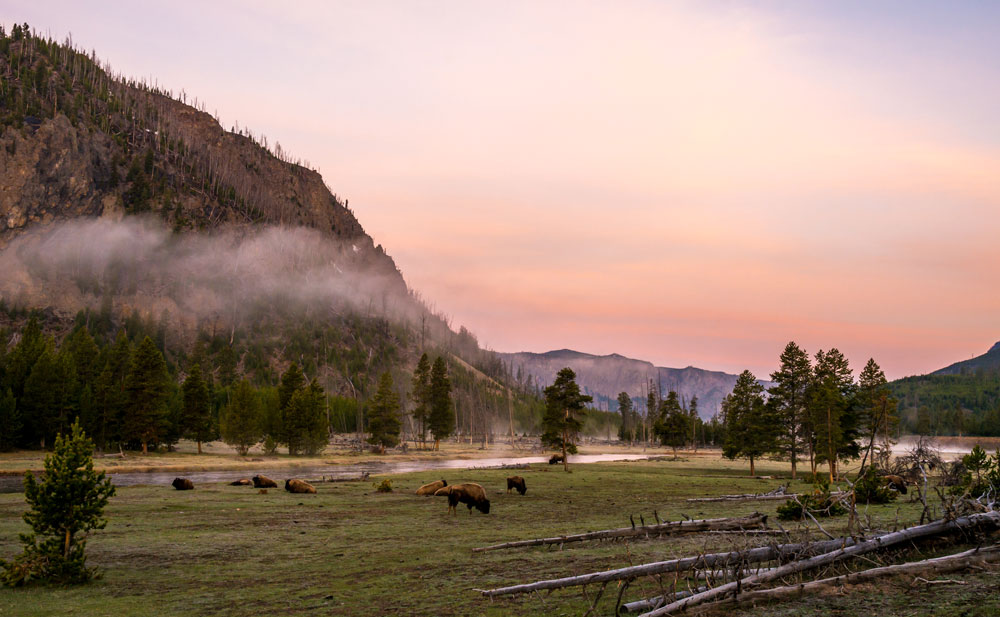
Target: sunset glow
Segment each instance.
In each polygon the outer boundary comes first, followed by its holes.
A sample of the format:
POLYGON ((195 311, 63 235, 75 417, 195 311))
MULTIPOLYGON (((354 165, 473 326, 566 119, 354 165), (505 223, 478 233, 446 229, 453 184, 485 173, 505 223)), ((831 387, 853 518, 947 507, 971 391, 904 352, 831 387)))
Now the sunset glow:
POLYGON ((1000 6, 974 3, 652 2, 273 3, 261 2, 82 3, 2 0, 0 18, 7 24, 18 21, 100 53, 117 71, 138 77, 154 75, 161 86, 199 99, 229 127, 238 122, 319 168, 329 186, 347 200, 367 232, 395 259, 409 286, 496 351, 544 351, 565 347, 596 354, 617 353, 663 365, 770 374, 784 345, 793 339, 811 353, 837 346, 858 371, 873 356, 891 378, 934 370, 985 351, 1000 338, 1000 42, 1000 6))

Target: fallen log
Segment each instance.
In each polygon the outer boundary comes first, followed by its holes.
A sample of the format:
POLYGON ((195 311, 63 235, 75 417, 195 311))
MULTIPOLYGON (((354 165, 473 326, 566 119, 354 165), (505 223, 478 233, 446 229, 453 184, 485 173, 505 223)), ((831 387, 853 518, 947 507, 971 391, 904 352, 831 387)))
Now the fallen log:
MULTIPOLYGON (((795 493, 761 493, 757 494, 722 495, 716 497, 694 498, 689 498, 685 500, 688 502, 713 502, 744 501, 756 500, 758 501, 785 500, 804 497, 807 494, 795 493)), ((838 497, 846 494, 841 491, 836 491, 831 493, 831 497, 838 497)))
POLYGON ((809 543, 789 543, 780 545, 760 547, 743 551, 730 551, 656 562, 599 572, 547 580, 487 590, 476 590, 488 597, 492 597, 591 584, 668 573, 716 567, 725 567, 730 565, 758 563, 778 559, 787 559, 824 553, 846 546, 851 546, 857 542, 849 538, 809 543))
POLYGON ((957 530, 984 525, 995 526, 1000 525, 1000 510, 962 517, 954 520, 941 520, 926 524, 912 527, 809 558, 792 562, 762 574, 754 575, 729 583, 714 588, 671 603, 642 615, 642 617, 656 617, 675 614, 705 603, 719 601, 736 592, 750 589, 780 578, 836 562, 841 560, 913 540, 957 530))
MULTIPOLYGON (((744 592, 732 600, 740 604, 779 599, 820 591, 825 588, 859 584, 883 577, 906 574, 910 575, 930 573, 938 574, 963 570, 978 563, 1000 562, 1000 544, 978 548, 951 555, 919 561, 874 568, 854 573, 770 589, 744 592)), ((965 584, 960 581, 929 581, 922 579, 927 584, 965 584)))
POLYGON ((744 517, 673 521, 656 524, 620 528, 570 535, 508 542, 484 547, 472 548, 473 553, 513 548, 558 544, 603 539, 652 536, 680 533, 690 533, 708 531, 741 530, 766 525, 767 516, 758 512, 744 517))

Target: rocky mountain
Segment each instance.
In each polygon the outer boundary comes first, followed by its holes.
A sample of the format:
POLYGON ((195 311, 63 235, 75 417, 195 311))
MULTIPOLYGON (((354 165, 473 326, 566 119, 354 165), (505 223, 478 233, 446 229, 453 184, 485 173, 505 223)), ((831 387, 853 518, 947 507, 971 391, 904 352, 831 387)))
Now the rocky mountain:
POLYGON ((67 219, 87 216, 120 219, 127 215, 148 213, 165 221, 175 231, 244 227, 265 224, 307 227, 350 244, 353 250, 346 256, 357 269, 363 267, 393 278, 396 291, 405 294, 406 286, 391 258, 366 234, 346 202, 331 192, 318 172, 294 160, 278 145, 245 129, 226 129, 202 108, 187 104, 187 97, 114 74, 110 67, 66 44, 40 37, 17 25, 9 35, 0 36, 0 187, 0 247, 29 229, 67 219))
POLYGON ((985 354, 966 360, 954 363, 946 367, 933 372, 932 375, 955 375, 971 373, 981 370, 988 372, 994 372, 1000 370, 1000 342, 996 342, 985 354))
POLYGON ((530 375, 542 387, 552 384, 559 370, 568 366, 576 372, 581 389, 595 398, 595 403, 612 410, 616 410, 618 393, 625 391, 644 409, 650 380, 659 385, 663 393, 674 390, 686 401, 697 395, 700 416, 707 419, 719 411, 723 398, 730 393, 737 379, 736 375, 693 367, 679 368, 658 367, 647 361, 628 358, 617 354, 600 356, 564 349, 545 353, 520 352, 499 354, 513 374, 525 379, 530 375))

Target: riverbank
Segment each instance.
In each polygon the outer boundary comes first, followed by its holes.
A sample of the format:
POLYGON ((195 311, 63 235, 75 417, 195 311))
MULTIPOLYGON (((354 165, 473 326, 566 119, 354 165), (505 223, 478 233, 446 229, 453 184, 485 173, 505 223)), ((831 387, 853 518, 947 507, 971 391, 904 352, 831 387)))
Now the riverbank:
MULTIPOLYGON (((202 443, 203 454, 198 454, 195 443, 182 440, 174 452, 154 452, 144 455, 138 452, 98 455, 94 457, 95 469, 117 474, 130 473, 183 473, 213 471, 250 471, 263 468, 289 470, 346 465, 417 462, 422 461, 473 460, 500 458, 516 458, 532 456, 548 456, 551 451, 521 443, 496 443, 484 448, 477 444, 450 442, 442 443, 438 451, 426 450, 409 447, 406 451, 396 450, 381 454, 358 450, 347 445, 331 444, 321 454, 314 456, 290 456, 286 453, 267 455, 255 448, 245 458, 222 442, 202 443)), ((36 472, 42 469, 46 452, 41 451, 20 451, 0 454, 0 476, 21 476, 28 470, 36 472)), ((664 456, 672 452, 669 448, 632 446, 601 443, 588 443, 580 446, 580 455, 603 454, 636 454, 647 453, 651 456, 664 456)), ((698 455, 686 450, 683 456, 720 456, 720 450, 700 450, 698 455)))

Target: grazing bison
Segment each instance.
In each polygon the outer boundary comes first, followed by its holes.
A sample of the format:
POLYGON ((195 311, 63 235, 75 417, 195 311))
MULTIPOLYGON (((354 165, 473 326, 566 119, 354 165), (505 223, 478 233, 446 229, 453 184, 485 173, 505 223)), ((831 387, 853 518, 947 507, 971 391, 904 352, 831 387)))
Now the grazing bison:
POLYGON ((294 479, 286 479, 285 486, 285 490, 292 493, 304 493, 315 494, 316 492, 315 488, 310 484, 302 480, 294 479))
POLYGON ((560 454, 553 454, 549 460, 549 465, 553 465, 564 462, 564 457, 560 454))
POLYGON ((433 496, 437 490, 448 486, 446 481, 444 479, 426 484, 417 489, 415 493, 416 495, 425 496, 433 496))
POLYGON ((256 475, 252 478, 253 486, 256 488, 276 488, 278 487, 277 483, 273 480, 265 476, 261 475, 256 475))
POLYGON ((250 486, 253 484, 251 480, 246 478, 243 478, 230 483, 231 486, 250 486))
POLYGON ((176 490, 193 490, 194 486, 192 481, 190 479, 177 477, 173 480, 172 485, 176 490))
POLYGON ((512 489, 516 489, 520 495, 524 495, 526 492, 526 486, 524 478, 520 476, 513 476, 507 478, 507 493, 509 494, 512 489))
POLYGON ((442 488, 435 492, 435 496, 448 496, 448 511, 457 514, 457 504, 462 503, 467 505, 471 516, 473 506, 484 514, 490 513, 490 502, 486 497, 485 491, 481 485, 474 483, 463 483, 463 484, 448 486, 442 488))
POLYGON ((884 475, 882 480, 888 488, 895 490, 903 495, 907 494, 906 481, 901 476, 895 475, 884 475))

